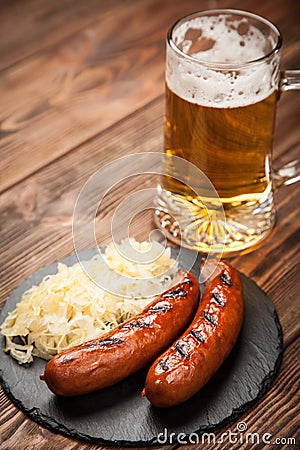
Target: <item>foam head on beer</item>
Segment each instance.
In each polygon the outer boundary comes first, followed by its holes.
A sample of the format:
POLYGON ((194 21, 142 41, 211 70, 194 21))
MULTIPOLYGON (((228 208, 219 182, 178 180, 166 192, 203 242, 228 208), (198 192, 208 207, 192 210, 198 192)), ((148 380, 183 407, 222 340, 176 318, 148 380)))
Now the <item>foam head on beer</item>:
POLYGON ((276 45, 271 36, 266 37, 262 31, 251 24, 247 18, 231 15, 194 17, 187 21, 182 23, 172 30, 172 40, 179 51, 175 56, 169 49, 168 62, 166 74, 166 81, 169 88, 180 97, 190 102, 205 106, 223 108, 242 107, 264 99, 270 95, 276 86, 277 80, 271 78, 272 66, 267 67, 267 62, 261 63, 260 58, 264 58, 276 45), (252 61, 252 68, 243 70, 243 66, 252 61), (239 70, 233 70, 232 65, 239 66, 239 70), (188 56, 180 58, 180 51, 188 56), (175 71, 173 65, 177 66, 175 71))

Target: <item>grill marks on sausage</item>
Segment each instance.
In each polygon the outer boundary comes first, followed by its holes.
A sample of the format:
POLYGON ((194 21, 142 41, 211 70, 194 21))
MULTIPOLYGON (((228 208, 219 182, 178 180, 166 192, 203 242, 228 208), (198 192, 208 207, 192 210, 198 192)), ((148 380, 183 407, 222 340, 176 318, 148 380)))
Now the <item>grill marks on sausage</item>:
POLYGON ((169 369, 169 367, 165 360, 161 359, 160 361, 159 359, 159 364, 164 371, 168 371, 169 369))
POLYGON ((230 277, 224 272, 220 275, 220 277, 221 281, 226 285, 230 287, 232 286, 232 281, 230 277))
POLYGON ((189 356, 189 353, 185 345, 179 342, 177 342, 174 347, 175 347, 175 348, 180 355, 185 358, 189 356))
POLYGON ((192 329, 190 332, 191 335, 200 343, 204 343, 205 341, 204 337, 201 334, 201 333, 196 330, 192 329))
MULTIPOLYGON (((64 356, 62 360, 62 363, 67 364, 68 364, 74 361, 76 359, 74 358, 76 357, 72 356, 67 355, 69 356, 64 356)), ((39 376, 41 377, 44 375, 39 376)), ((44 378, 40 378, 43 379, 44 381, 44 378)))
POLYGON ((220 294, 216 292, 212 292, 212 300, 218 304, 218 305, 223 307, 224 305, 225 307, 225 303, 221 297, 221 295, 220 294))
POLYGON ((171 305, 161 305, 157 304, 159 305, 154 306, 150 308, 149 308, 148 312, 151 313, 160 313, 169 311, 171 309, 171 305))
POLYGON ((138 329, 149 328, 151 325, 151 323, 146 321, 138 320, 134 321, 132 321, 128 323, 126 323, 121 327, 124 329, 138 329))
POLYGON ((181 297, 185 297, 187 296, 187 292, 184 290, 180 288, 176 288, 176 289, 170 291, 164 294, 163 293, 163 298, 168 298, 181 297))
POLYGON ((205 311, 203 311, 202 314, 203 317, 211 324, 215 326, 217 325, 217 323, 213 316, 205 311))
POLYGON ((97 346, 101 347, 118 345, 122 344, 124 341, 123 339, 113 338, 106 338, 104 339, 85 343, 84 346, 90 347, 97 346))

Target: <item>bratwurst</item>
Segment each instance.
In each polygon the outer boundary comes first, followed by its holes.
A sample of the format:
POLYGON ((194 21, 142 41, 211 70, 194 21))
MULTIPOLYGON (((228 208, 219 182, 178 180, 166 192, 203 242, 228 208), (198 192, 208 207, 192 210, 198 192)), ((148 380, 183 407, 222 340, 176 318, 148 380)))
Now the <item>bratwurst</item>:
POLYGON ((193 321, 184 333, 173 344, 166 352, 159 356, 150 368, 147 376, 143 393, 153 405, 163 408, 174 406, 183 402, 191 397, 202 388, 218 369, 229 354, 237 340, 243 320, 243 292, 241 279, 237 271, 223 260, 215 264, 212 260, 211 265, 216 264, 214 275, 207 280, 203 296, 193 321))
POLYGON ((157 297, 140 313, 99 338, 94 339, 66 350, 56 355, 47 363, 44 374, 39 377, 45 381, 52 392, 62 396, 71 396, 82 395, 114 384, 137 371, 151 362, 169 346, 184 330, 192 320, 198 305, 200 292, 199 284, 194 276, 186 271, 180 270, 174 279, 173 286, 157 297))

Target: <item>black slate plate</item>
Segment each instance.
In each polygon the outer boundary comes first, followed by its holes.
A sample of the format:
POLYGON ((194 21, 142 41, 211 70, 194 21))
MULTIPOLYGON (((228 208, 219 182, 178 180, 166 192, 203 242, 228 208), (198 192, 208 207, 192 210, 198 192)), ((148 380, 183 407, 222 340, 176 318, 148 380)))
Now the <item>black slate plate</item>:
MULTIPOLYGON (((235 420, 248 409, 268 390, 278 371, 282 356, 282 332, 276 311, 271 301, 252 280, 241 274, 245 295, 245 320, 237 343, 231 354, 216 374, 204 388, 190 400, 179 406, 166 410, 162 410, 152 407, 146 399, 140 396, 144 383, 147 368, 126 379, 114 386, 82 397, 64 398, 57 397, 50 392, 44 382, 40 381, 39 376, 44 370, 45 362, 37 357, 32 365, 22 366, 1 350, 5 347, 4 337, 0 337, 0 379, 2 386, 13 402, 33 420, 55 432, 93 443, 101 443, 125 446, 149 445, 175 443, 177 435, 182 441, 184 435, 188 436, 192 434, 195 443, 195 433, 212 432, 218 428, 235 420)), ((0 324, 4 320, 8 312, 14 309, 24 291, 34 284, 38 284, 46 274, 56 273, 57 262, 42 269, 27 280, 12 293, 0 314, 0 324)), ((189 256, 186 252, 180 259, 180 267, 189 266, 189 256)), ((75 254, 61 260, 70 266, 77 261, 75 254)), ((192 270, 195 274, 199 273, 200 257, 198 257, 192 270)), ((88 258, 94 254, 93 250, 82 253, 83 257, 88 258)))

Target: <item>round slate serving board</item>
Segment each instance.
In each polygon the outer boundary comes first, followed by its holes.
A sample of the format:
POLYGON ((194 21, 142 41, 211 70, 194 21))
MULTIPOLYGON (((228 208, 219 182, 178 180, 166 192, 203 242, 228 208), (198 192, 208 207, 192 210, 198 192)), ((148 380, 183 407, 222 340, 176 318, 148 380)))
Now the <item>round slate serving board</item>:
MULTIPOLYGON (((230 355, 210 382, 190 400, 181 405, 165 410, 154 408, 140 393, 143 389, 147 368, 133 375, 113 386, 85 396, 69 398, 60 398, 51 393, 44 382, 39 379, 39 375, 44 371, 45 361, 36 357, 33 364, 22 366, 1 350, 5 347, 4 337, 0 336, 0 379, 2 386, 13 402, 33 420, 55 432, 93 443, 111 444, 124 446, 137 445, 153 445, 175 443, 177 435, 181 439, 195 433, 210 432, 235 420, 248 409, 266 392, 277 374, 282 356, 282 332, 276 311, 271 301, 253 281, 241 274, 245 298, 245 316, 243 326, 237 343, 230 355)), ((13 310, 24 292, 34 284, 38 284, 45 275, 57 272, 57 262, 42 269, 27 280, 11 294, 0 314, 0 324, 4 321, 9 311, 13 310)), ((179 261, 180 268, 185 268, 190 260, 185 252, 179 261)), ((198 277, 201 260, 199 255, 191 271, 198 277)), ((77 260, 76 256, 72 255, 61 261, 72 266, 77 260)), ((94 254, 94 249, 81 253, 81 257, 88 259, 94 254)), ((174 248, 175 256, 179 253, 174 248)))

